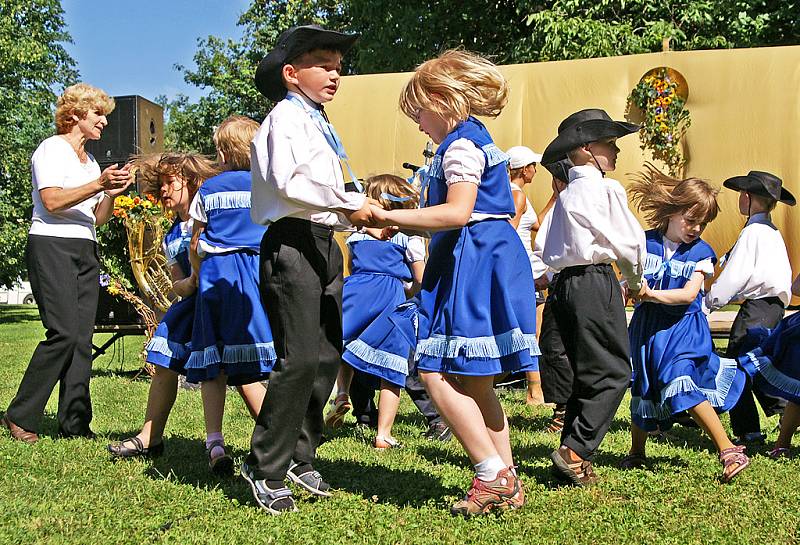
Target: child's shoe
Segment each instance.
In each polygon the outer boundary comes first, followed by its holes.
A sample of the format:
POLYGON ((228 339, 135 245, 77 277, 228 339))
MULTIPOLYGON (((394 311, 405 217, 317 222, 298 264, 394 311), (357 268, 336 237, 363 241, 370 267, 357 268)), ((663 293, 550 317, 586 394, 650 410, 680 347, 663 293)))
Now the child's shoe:
POLYGON ((722 450, 719 455, 720 460, 723 466, 723 472, 721 479, 723 483, 728 483, 751 463, 746 455, 744 446, 735 446, 730 448, 722 450))
POLYGON ((790 449, 781 447, 776 447, 767 452, 767 456, 774 460, 777 460, 783 458, 790 458, 790 449))
POLYGON ((325 417, 325 425, 332 428, 340 427, 343 424, 345 415, 349 412, 352 407, 347 393, 340 393, 331 403, 331 408, 325 417))
POLYGON ((233 474, 233 459, 230 454, 228 449, 222 441, 213 441, 206 447, 206 453, 210 471, 215 474, 225 476, 233 474), (212 456, 215 452, 216 449, 217 456, 212 456))
POLYGON ((509 509, 519 509, 524 505, 525 499, 521 482, 510 467, 499 472, 496 478, 492 481, 483 481, 477 478, 473 479, 472 485, 465 498, 455 503, 451 508, 451 514, 467 517, 480 514, 486 514, 493 510, 503 511, 509 509))
POLYGON ((374 441, 373 445, 376 450, 382 450, 402 448, 402 444, 393 437, 389 436, 385 436, 377 435, 374 441))

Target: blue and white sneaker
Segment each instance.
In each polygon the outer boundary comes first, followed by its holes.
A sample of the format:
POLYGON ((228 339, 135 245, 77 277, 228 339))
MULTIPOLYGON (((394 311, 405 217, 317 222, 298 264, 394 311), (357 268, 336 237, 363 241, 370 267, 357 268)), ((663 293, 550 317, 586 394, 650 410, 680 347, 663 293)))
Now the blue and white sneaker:
POLYGON ((240 472, 241 476, 250 484, 252 492, 257 504, 264 510, 273 515, 277 515, 298 510, 295 503, 291 490, 285 486, 280 488, 273 489, 268 487, 265 480, 256 479, 248 465, 243 462, 240 472))

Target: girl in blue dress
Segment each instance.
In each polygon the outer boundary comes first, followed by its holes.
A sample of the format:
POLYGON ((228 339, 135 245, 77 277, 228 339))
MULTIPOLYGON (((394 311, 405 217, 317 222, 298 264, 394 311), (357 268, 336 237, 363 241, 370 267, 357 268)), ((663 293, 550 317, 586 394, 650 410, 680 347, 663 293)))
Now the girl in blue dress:
MULTIPOLYGON (((758 347, 738 358, 739 363, 752 378, 758 388, 769 395, 787 400, 787 404, 780 422, 780 432, 773 449, 767 454, 774 459, 789 457, 792 437, 800 425, 800 312, 796 312, 782 320, 771 333, 762 327, 747 333, 761 339, 758 347)), ((800 275, 794 281, 792 287, 793 295, 800 297, 800 275)))
POLYGON ((194 269, 198 271, 198 290, 192 337, 192 351, 186 365, 188 381, 200 382, 205 417, 207 458, 212 472, 227 473, 232 469, 233 461, 224 442, 222 422, 227 384, 238 385, 254 419, 260 410, 266 390, 260 382, 268 377, 276 359, 270 326, 260 299, 259 288, 259 247, 266 228, 251 221, 250 214, 251 191, 250 156, 249 144, 260 126, 254 120, 241 116, 231 116, 222 122, 213 134, 222 173, 207 180, 198 191, 190 208, 190 214, 194 221, 191 254, 194 269))
MULTIPOLYGON (((423 238, 398 232, 388 240, 381 240, 381 233, 368 228, 364 233, 355 233, 346 240, 350 258, 350 274, 345 280, 343 290, 343 343, 346 349, 342 359, 347 363, 342 366, 337 380, 338 388, 337 403, 347 398, 354 369, 372 377, 380 383, 377 435, 374 442, 375 448, 381 450, 401 446, 391 433, 399 405, 400 389, 404 387, 409 373, 408 362, 409 353, 404 357, 397 357, 370 345, 358 337, 386 309, 394 309, 419 290, 425 265, 425 243, 423 238), (407 282, 409 286, 408 293, 405 288, 407 282)), ((388 174, 371 177, 365 183, 366 195, 381 203, 386 210, 417 208, 419 198, 417 190, 402 178, 388 174)), ((334 405, 334 411, 343 405, 334 405)))
POLYGON ((160 455, 165 448, 162 439, 168 416, 176 399, 178 374, 186 374, 185 366, 189 357, 195 306, 197 278, 189 263, 189 249, 193 222, 189 216, 189 206, 203 181, 218 174, 218 170, 209 159, 194 154, 166 153, 161 155, 141 158, 135 161, 139 180, 145 184, 144 192, 157 197, 165 209, 176 216, 175 222, 165 236, 164 249, 173 282, 173 291, 182 298, 173 304, 163 317, 146 348, 146 361, 154 365, 154 374, 151 379, 144 425, 136 436, 108 445, 108 449, 113 456, 123 458, 160 455))
POLYGON ((648 171, 629 187, 631 197, 652 229, 646 232, 647 252, 645 267, 646 290, 637 303, 629 328, 633 369, 631 393, 632 446, 629 454, 620 464, 625 470, 645 465, 645 446, 649 431, 669 429, 673 416, 686 410, 715 443, 723 466, 722 481, 729 482, 750 463, 742 446, 734 446, 723 428, 717 413, 729 410, 737 401, 744 385, 745 375, 734 360, 720 358, 714 353, 710 329, 702 307, 704 279, 713 275, 716 256, 711 247, 700 238, 707 224, 715 218, 719 210, 716 200, 718 191, 705 181, 694 178, 679 180, 667 176, 648 165, 648 171))
POLYGON ((400 108, 439 146, 432 161, 421 209, 382 210, 374 205, 371 209, 376 225, 432 232, 417 313, 408 313, 416 332, 415 353, 419 374, 438 409, 475 464, 475 477, 466 497, 452 506, 451 513, 467 516, 496 510, 520 508, 524 503, 524 491, 514 469, 507 419, 493 389, 494 376, 506 372, 537 371, 538 347, 535 338, 534 284, 527 254, 509 221, 515 212, 506 165, 507 157, 494 143, 485 126, 472 115, 498 116, 507 102, 508 85, 495 65, 472 53, 454 49, 419 66, 401 95, 400 108))

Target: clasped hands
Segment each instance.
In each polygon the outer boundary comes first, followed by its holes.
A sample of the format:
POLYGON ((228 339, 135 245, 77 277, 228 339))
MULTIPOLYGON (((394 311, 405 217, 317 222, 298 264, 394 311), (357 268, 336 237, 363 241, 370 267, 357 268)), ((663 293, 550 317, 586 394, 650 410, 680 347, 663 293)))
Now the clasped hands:
POLYGON ((131 171, 131 163, 129 163, 118 169, 118 164, 114 164, 103 170, 98 180, 100 185, 108 196, 113 198, 123 193, 130 185, 134 181, 134 177, 131 171))
POLYGON ((375 229, 371 234, 377 238, 385 240, 390 238, 399 231, 398 227, 391 225, 387 212, 383 207, 380 202, 374 199, 367 197, 360 209, 347 214, 348 219, 355 227, 365 227, 375 229))
POLYGON ((646 302, 652 300, 652 291, 645 280, 643 281, 640 290, 637 292, 632 291, 628 286, 627 282, 621 284, 620 286, 622 290, 623 301, 626 302, 631 299, 635 302, 646 302))

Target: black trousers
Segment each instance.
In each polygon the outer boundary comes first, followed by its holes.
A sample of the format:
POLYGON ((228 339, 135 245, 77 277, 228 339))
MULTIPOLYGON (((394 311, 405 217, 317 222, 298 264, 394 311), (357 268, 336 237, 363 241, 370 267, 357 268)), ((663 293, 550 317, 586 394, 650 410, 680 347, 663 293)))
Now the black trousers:
MULTIPOLYGON (((731 327, 728 347, 726 351, 726 357, 734 358, 756 347, 746 345, 747 328, 761 326, 772 329, 783 319, 784 311, 783 301, 776 297, 770 297, 761 299, 747 300, 742 304, 731 327)), ((733 435, 741 437, 749 433, 757 433, 761 431, 760 421, 754 397, 755 396, 767 416, 783 412, 787 401, 767 395, 757 389, 753 389, 751 379, 747 376, 747 382, 740 398, 736 405, 730 411, 730 416, 733 435)))
POLYGON ((99 291, 97 249, 93 240, 29 235, 26 250, 26 260, 32 291, 38 305, 39 314, 46 331, 44 340, 39 343, 32 356, 16 395, 6 411, 10 420, 28 431, 39 432, 44 411, 55 384, 59 384, 57 417, 60 433, 66 435, 84 435, 88 433, 92 414, 89 386, 92 362, 92 338, 99 291))
MULTIPOLYGON (((355 372, 350 391, 350 396, 354 415, 358 423, 372 426, 376 426, 378 413, 374 398, 375 394, 375 378, 355 370, 355 372)), ((416 363, 412 360, 409 364, 409 374, 406 379, 405 390, 419 411, 426 419, 429 426, 442 420, 431 399, 420 380, 416 368, 416 363)))
POLYGON ((260 264, 260 286, 261 296, 271 327, 278 359, 270 376, 269 385, 251 440, 251 451, 247 459, 257 478, 276 481, 284 480, 291 459, 303 463, 313 463, 323 430, 323 410, 331 392, 339 366, 342 352, 342 308, 343 264, 342 255, 330 229, 308 221, 285 217, 270 226, 261 243, 260 264))
POLYGON ((553 312, 552 298, 548 298, 544 305, 539 342, 539 346, 542 353, 539 359, 539 364, 543 395, 545 402, 565 405, 570 398, 574 378, 573 371, 566 353, 559 328, 553 312))
POLYGON ((589 265, 568 268, 561 271, 554 287, 552 308, 573 374, 572 392, 567 402, 565 423, 560 444, 567 446, 584 459, 591 460, 603 439, 631 381, 630 349, 623 301, 619 283, 610 265, 589 265))

